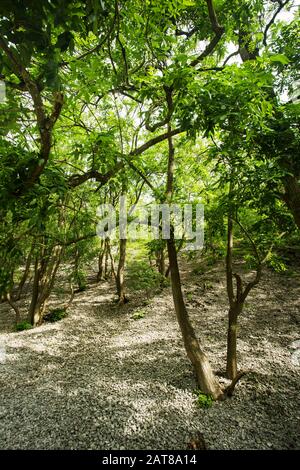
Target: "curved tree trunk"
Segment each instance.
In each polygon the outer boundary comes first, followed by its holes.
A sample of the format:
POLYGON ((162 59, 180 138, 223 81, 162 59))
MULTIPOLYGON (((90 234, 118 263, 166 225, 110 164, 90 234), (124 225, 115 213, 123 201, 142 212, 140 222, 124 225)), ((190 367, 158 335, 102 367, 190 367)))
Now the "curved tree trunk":
POLYGON ((209 394, 215 399, 220 399, 223 395, 222 390, 214 374, 207 357, 202 350, 190 321, 185 305, 181 287, 181 283, 178 265, 176 248, 173 237, 167 240, 168 254, 170 265, 171 278, 173 298, 177 319, 180 327, 184 342, 184 344, 187 354, 193 365, 199 386, 203 393, 209 394))
POLYGON ((111 264, 111 270, 110 274, 114 279, 116 282, 117 273, 116 275, 115 267, 115 263, 113 255, 111 251, 110 241, 111 240, 107 239, 107 248, 111 264))

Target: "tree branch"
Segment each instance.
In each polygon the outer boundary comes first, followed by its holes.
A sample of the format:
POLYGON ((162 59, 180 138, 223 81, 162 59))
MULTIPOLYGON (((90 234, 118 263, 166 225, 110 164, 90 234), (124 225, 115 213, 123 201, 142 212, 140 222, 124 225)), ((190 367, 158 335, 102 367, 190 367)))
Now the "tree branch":
POLYGON ((75 174, 70 177, 68 181, 68 187, 74 188, 78 186, 91 179, 95 179, 97 181, 101 183, 101 187, 108 182, 110 178, 111 178, 119 171, 124 167, 124 162, 119 162, 111 169, 103 174, 96 170, 90 170, 85 173, 81 174, 75 174))
POLYGON ((280 0, 279 3, 278 7, 274 13, 268 24, 266 26, 263 37, 263 45, 266 46, 267 46, 267 38, 268 32, 270 28, 274 23, 276 19, 276 18, 283 8, 288 4, 290 0, 282 1, 280 0))
POLYGON ((107 40, 110 36, 114 28, 117 16, 116 7, 117 9, 117 0, 115 3, 115 7, 114 16, 111 24, 107 33, 103 38, 96 46, 89 50, 81 54, 70 61, 69 62, 63 61, 58 65, 62 66, 67 66, 70 64, 69 63, 81 60, 89 55, 99 51, 103 46, 107 40))
POLYGON ((222 65, 223 68, 228 62, 231 58, 239 54, 240 52, 239 48, 238 50, 230 54, 224 61, 222 65))
POLYGON ((167 139, 170 135, 173 136, 185 131, 182 129, 178 128, 171 131, 171 133, 167 132, 151 139, 136 149, 131 151, 128 155, 129 158, 125 160, 126 161, 117 162, 114 167, 105 173, 104 174, 100 173, 96 170, 90 170, 84 173, 80 174, 74 174, 69 178, 67 183, 69 187, 74 188, 82 184, 90 179, 94 179, 102 184, 96 189, 98 190, 112 178, 117 173, 124 168, 126 163, 129 164, 130 162, 129 157, 135 157, 141 154, 153 146, 167 139))
POLYGON ((145 151, 151 147, 163 141, 169 137, 169 135, 174 136, 184 132, 184 130, 180 128, 176 128, 171 131, 171 133, 167 132, 156 137, 148 141, 144 144, 132 151, 131 151, 129 155, 134 156, 142 154, 145 151))
POLYGON ((42 132, 44 128, 45 122, 47 117, 45 113, 43 104, 39 90, 37 85, 31 77, 29 73, 26 69, 17 59, 14 54, 8 46, 6 42, 2 36, 0 36, 0 47, 5 53, 11 64, 13 71, 17 76, 19 78, 25 83, 26 87, 30 94, 33 100, 35 112, 37 117, 37 121, 40 132, 42 132))
POLYGON ((21 64, 2 36, 0 36, 0 47, 5 53, 11 64, 12 69, 15 74, 25 86, 32 98, 36 118, 41 140, 41 145, 39 155, 39 159, 37 164, 28 178, 18 190, 16 195, 19 195, 26 190, 33 186, 43 171, 48 161, 51 147, 52 129, 60 114, 63 104, 63 96, 61 92, 54 93, 54 104, 50 117, 47 116, 37 81, 33 80, 26 68, 21 64))
POLYGON ((197 30, 197 28, 195 27, 193 28, 189 31, 184 31, 176 28, 175 33, 176 36, 185 36, 186 38, 190 38, 197 30))
POLYGON ((206 0, 207 5, 208 9, 209 18, 215 35, 205 49, 197 58, 193 60, 190 64, 193 67, 197 65, 205 58, 211 54, 219 42, 225 31, 225 28, 219 24, 213 3, 213 0, 206 0))

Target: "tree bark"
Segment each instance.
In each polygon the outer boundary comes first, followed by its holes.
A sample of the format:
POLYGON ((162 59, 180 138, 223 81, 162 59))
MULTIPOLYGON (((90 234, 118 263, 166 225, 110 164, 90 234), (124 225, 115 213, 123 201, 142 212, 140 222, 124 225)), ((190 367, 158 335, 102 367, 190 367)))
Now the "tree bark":
POLYGON ((98 258, 98 269, 97 278, 97 282, 99 282, 102 280, 103 272, 103 263, 104 253, 103 240, 101 240, 101 244, 99 253, 98 258))
POLYGON ((165 258, 164 247, 160 247, 158 251, 157 249, 156 256, 156 263, 159 273, 163 276, 165 276, 166 269, 165 266, 165 258))
POLYGON ((170 265, 171 279, 173 299, 177 318, 181 331, 186 352, 193 365, 199 386, 203 393, 211 395, 214 399, 218 399, 222 397, 223 393, 218 383, 212 370, 207 357, 202 350, 190 321, 185 305, 181 287, 181 283, 177 259, 177 254, 173 236, 167 241, 168 254, 170 265))
POLYGON ((284 181, 285 193, 283 197, 284 200, 292 214, 295 222, 300 231, 300 185, 296 176, 292 175, 288 175, 284 177, 284 181))
POLYGON ((34 326, 38 320, 37 317, 36 313, 38 296, 39 292, 40 271, 39 264, 39 259, 37 255, 35 259, 34 271, 34 275, 32 291, 31 301, 29 309, 28 318, 29 322, 34 326))
POLYGON ((114 279, 116 281, 117 276, 115 268, 115 263, 113 255, 111 251, 110 241, 111 240, 107 239, 107 250, 109 255, 111 266, 111 275, 114 279))
POLYGON ((20 322, 21 316, 19 307, 11 300, 10 293, 8 293, 7 296, 7 300, 9 304, 13 309, 15 311, 16 317, 16 324, 20 322))
POLYGON ((31 249, 26 260, 25 269, 19 284, 18 289, 15 300, 20 300, 24 286, 27 280, 29 272, 30 272, 31 262, 32 258, 33 248, 31 248, 31 249))
POLYGON ((105 242, 104 259, 104 279, 107 280, 109 275, 109 265, 108 267, 109 256, 107 244, 106 240, 105 242))
POLYGON ((228 318, 227 344, 227 353, 226 370, 226 374, 229 379, 234 379, 237 375, 237 324, 238 314, 237 307, 233 307, 229 309, 228 318))
POLYGON ((117 292, 119 299, 119 303, 122 304, 126 303, 127 301, 125 289, 124 274, 125 270, 126 254, 127 239, 120 239, 119 244, 119 259, 117 272, 116 276, 116 280, 117 292))
POLYGON ((226 263, 226 279, 227 293, 229 304, 227 338, 227 349, 226 372, 227 377, 231 379, 235 378, 237 374, 237 320, 238 316, 237 305, 238 300, 235 299, 233 283, 232 251, 233 249, 233 209, 232 200, 233 182, 231 178, 228 196, 229 201, 227 225, 227 240, 226 263))

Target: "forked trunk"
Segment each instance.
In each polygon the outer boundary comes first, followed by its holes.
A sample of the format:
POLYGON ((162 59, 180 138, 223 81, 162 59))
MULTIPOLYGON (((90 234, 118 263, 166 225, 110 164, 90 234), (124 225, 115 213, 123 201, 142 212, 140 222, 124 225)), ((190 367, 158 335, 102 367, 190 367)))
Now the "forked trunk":
POLYGON ((248 233, 238 220, 236 210, 236 222, 247 236, 251 243, 253 249, 257 258, 257 265, 255 278, 243 287, 243 282, 241 276, 237 273, 233 273, 233 219, 234 207, 232 201, 233 184, 231 179, 229 193, 229 207, 227 225, 227 242, 226 265, 226 272, 227 292, 229 303, 227 338, 227 350, 226 373, 227 377, 233 381, 233 387, 241 374, 238 374, 237 361, 237 325, 239 316, 243 309, 245 300, 252 289, 254 287, 259 283, 261 276, 262 263, 255 245, 252 239, 248 233), (235 293, 233 281, 234 277, 236 281, 236 291, 235 293))
POLYGON ((49 257, 40 263, 38 257, 35 259, 35 269, 31 302, 29 309, 28 317, 30 322, 33 326, 41 325, 47 301, 53 287, 56 275, 61 259, 62 247, 56 245, 51 251, 49 257))

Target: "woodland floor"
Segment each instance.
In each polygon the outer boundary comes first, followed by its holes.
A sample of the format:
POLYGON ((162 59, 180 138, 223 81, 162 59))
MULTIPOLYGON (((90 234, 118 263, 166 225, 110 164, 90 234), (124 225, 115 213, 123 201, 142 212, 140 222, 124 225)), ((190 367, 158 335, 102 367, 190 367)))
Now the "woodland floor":
MULTIPOLYGON (((300 356, 295 349, 300 338, 300 269, 295 267, 292 276, 266 271, 260 286, 253 290, 240 321, 238 348, 240 367, 249 371, 237 386, 234 396, 207 409, 198 408, 193 391, 196 386, 191 366, 185 354, 175 317, 169 287, 153 292, 132 294, 129 303, 120 309, 113 304, 114 290, 110 283, 91 283, 86 291, 76 295, 67 318, 61 321, 18 333, 12 332, 14 317, 8 305, 0 304, 0 449, 185 449, 190 438, 201 431, 210 449, 300 449, 300 356), (133 320, 132 315, 143 310, 144 318, 133 320)), ((221 377, 225 363, 226 323, 227 306, 223 265, 219 264, 212 267, 203 275, 191 274, 189 266, 185 264, 183 268, 183 284, 191 318, 210 358, 214 369, 221 377)))

